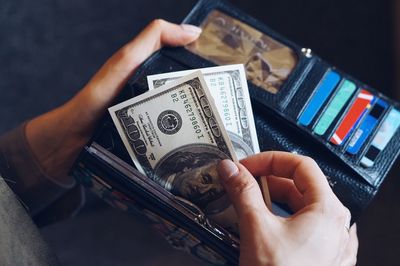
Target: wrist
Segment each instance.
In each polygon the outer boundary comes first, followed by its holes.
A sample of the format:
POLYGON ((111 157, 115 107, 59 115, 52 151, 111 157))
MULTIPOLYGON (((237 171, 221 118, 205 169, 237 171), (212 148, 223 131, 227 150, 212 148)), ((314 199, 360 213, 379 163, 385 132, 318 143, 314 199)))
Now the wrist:
POLYGON ((52 111, 42 115, 28 122, 25 128, 25 135, 27 143, 33 156, 46 176, 61 184, 71 184, 72 178, 68 176, 68 172, 80 150, 86 140, 82 135, 78 133, 74 127, 73 122, 74 113, 66 104, 52 111))

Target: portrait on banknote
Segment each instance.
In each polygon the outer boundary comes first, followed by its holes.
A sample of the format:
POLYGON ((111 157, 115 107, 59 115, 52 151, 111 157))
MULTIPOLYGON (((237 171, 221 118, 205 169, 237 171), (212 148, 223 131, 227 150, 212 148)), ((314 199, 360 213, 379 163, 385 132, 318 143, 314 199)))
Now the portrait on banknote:
POLYGON ((180 147, 166 155, 155 167, 155 177, 157 181, 174 194, 187 199, 194 203, 199 207, 207 214, 211 214, 218 213, 227 208, 230 204, 225 192, 220 182, 216 166, 219 161, 228 158, 226 154, 211 145, 203 144, 195 144, 180 147))
POLYGON ((156 90, 150 91, 109 108, 109 112, 127 150, 131 158, 138 170, 173 194, 192 202, 200 208, 207 216, 233 232, 237 232, 237 217, 224 189, 220 183, 216 166, 219 161, 226 159, 237 161, 233 147, 202 74, 198 71, 175 80, 156 90))

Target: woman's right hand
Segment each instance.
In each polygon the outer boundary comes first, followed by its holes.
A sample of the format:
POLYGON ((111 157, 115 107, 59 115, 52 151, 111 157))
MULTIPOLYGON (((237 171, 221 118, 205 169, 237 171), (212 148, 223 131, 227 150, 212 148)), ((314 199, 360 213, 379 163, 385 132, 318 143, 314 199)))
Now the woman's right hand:
POLYGON ((240 265, 249 265, 253 266, 262 265, 356 265, 358 242, 355 224, 348 230, 351 218, 349 210, 340 202, 331 189, 325 176, 314 160, 308 157, 282 152, 265 152, 247 158, 238 163, 227 160, 222 161, 218 166, 218 170, 225 188, 237 212, 239 219, 240 241, 240 265), (294 214, 286 219, 275 215, 266 207, 259 186, 253 176, 267 176, 271 197, 274 201, 285 203, 293 210, 294 214))

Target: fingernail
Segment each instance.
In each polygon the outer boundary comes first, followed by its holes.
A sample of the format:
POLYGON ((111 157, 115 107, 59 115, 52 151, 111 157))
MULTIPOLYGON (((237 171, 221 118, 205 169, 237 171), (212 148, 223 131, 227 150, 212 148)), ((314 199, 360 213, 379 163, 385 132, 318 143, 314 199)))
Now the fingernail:
POLYGON ((239 170, 237 166, 231 160, 225 159, 220 162, 217 167, 218 172, 222 180, 225 181, 239 173, 239 170))
POLYGON ((192 35, 200 35, 200 34, 202 31, 202 29, 196 26, 188 24, 181 24, 181 26, 183 29, 183 30, 192 35))

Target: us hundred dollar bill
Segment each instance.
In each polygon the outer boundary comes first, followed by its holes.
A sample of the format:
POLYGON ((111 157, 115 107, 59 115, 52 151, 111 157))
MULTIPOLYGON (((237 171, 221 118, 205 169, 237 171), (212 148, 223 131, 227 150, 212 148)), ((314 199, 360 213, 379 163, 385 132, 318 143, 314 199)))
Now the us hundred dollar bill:
POLYGON ((218 111, 234 147, 235 152, 239 160, 260 151, 255 126, 247 83, 244 67, 242 64, 231 65, 212 67, 194 70, 182 71, 147 76, 149 90, 152 90, 170 82, 194 72, 200 70, 204 76, 204 78, 214 100, 218 111))
POLYGON ((206 84, 200 71, 198 71, 182 78, 171 82, 157 89, 146 93, 109 108, 109 112, 128 151, 136 167, 143 173, 169 191, 196 204, 207 216, 233 232, 237 232, 237 218, 233 208, 220 182, 216 166, 219 161, 227 158, 237 161, 233 147, 223 125, 206 84))

